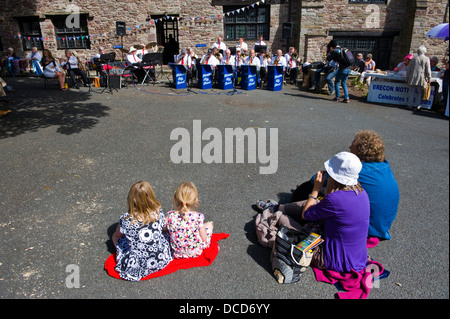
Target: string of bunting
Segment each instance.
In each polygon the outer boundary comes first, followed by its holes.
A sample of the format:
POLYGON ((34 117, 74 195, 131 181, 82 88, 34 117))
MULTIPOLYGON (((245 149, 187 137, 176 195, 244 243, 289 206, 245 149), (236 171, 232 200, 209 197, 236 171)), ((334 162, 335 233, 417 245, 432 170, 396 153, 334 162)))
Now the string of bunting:
MULTIPOLYGON (((266 0, 260 0, 256 2, 231 11, 216 15, 212 16, 183 17, 173 16, 166 16, 156 19, 152 19, 143 23, 132 26, 127 28, 127 31, 132 32, 136 32, 140 30, 146 30, 147 27, 153 27, 159 22, 163 20, 175 20, 188 23, 190 22, 199 23, 213 23, 227 16, 233 15, 237 13, 245 12, 245 11, 265 3, 266 0)), ((43 37, 23 36, 19 34, 14 34, 0 33, 0 37, 8 38, 13 39, 23 39, 39 41, 54 41, 55 37, 43 37)), ((84 35, 69 37, 67 37, 68 40, 78 40, 91 39, 91 40, 104 38, 110 36, 116 36, 115 29, 108 32, 91 35, 84 35)), ((66 37, 56 37, 56 39, 65 41, 66 37)))

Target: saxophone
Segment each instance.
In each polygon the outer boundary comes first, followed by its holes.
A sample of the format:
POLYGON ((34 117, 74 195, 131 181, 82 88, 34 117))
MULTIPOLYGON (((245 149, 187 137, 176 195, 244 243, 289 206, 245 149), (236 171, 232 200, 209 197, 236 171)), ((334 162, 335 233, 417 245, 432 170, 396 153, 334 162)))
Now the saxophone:
POLYGON ((85 68, 83 64, 82 64, 80 60, 74 53, 73 51, 72 54, 77 60, 78 62, 78 67, 81 71, 85 72, 85 68))

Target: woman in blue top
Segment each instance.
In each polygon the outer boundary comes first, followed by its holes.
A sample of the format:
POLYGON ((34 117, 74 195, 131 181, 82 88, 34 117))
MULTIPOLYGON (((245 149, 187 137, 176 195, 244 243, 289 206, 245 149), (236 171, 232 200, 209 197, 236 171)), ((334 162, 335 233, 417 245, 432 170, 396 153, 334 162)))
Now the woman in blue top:
POLYGON ((350 152, 358 156, 362 163, 362 168, 358 180, 361 185, 368 194, 370 201, 370 216, 369 237, 377 237, 381 239, 392 239, 389 230, 393 222, 396 217, 399 203, 399 189, 395 178, 388 162, 385 158, 385 146, 379 134, 370 130, 364 130, 357 133, 350 147, 350 152))

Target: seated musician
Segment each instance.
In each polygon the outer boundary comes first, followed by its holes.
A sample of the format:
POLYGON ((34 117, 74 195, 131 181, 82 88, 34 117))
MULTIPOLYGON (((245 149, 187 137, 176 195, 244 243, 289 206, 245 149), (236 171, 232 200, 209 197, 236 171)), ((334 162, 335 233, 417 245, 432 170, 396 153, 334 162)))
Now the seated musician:
POLYGON ((144 46, 142 49, 137 49, 136 52, 136 56, 140 59, 142 60, 144 55, 148 53, 149 53, 144 46))
POLYGON ((202 58, 200 62, 200 64, 211 65, 214 67, 219 64, 219 60, 213 55, 213 49, 208 49, 207 54, 205 54, 202 58))
POLYGON ((95 64, 95 60, 101 59, 100 58, 102 54, 106 54, 104 52, 104 47, 100 46, 102 47, 99 47, 98 53, 97 53, 92 57, 91 61, 94 65, 95 64))
POLYGON ((290 47, 288 53, 285 54, 286 66, 286 73, 289 73, 290 79, 293 82, 291 83, 295 85, 297 84, 298 70, 298 63, 300 63, 300 58, 299 58, 295 48, 294 47, 290 47))
POLYGON ((266 52, 263 48, 258 56, 260 60, 260 71, 261 83, 264 83, 265 79, 266 81, 267 73, 267 66, 271 63, 271 59, 270 54, 266 53, 266 52))
POLYGON ((244 38, 242 37, 239 38, 239 42, 236 46, 236 49, 239 48, 241 49, 241 52, 243 52, 247 54, 248 50, 248 46, 247 43, 244 42, 244 38))
POLYGON ((79 61, 77 57, 73 55, 72 51, 70 50, 66 50, 65 53, 65 58, 60 59, 61 67, 62 67, 67 70, 68 74, 70 77, 75 88, 79 88, 78 84, 77 84, 75 75, 77 75, 81 77, 84 85, 85 87, 89 86, 89 81, 87 77, 85 72, 79 68, 78 63, 79 65, 79 61))
POLYGON ((260 61, 259 57, 256 56, 256 53, 254 49, 251 49, 250 51, 250 55, 245 59, 244 64, 245 65, 252 65, 256 66, 256 79, 257 87, 260 88, 261 87, 260 82, 260 61))
POLYGON ((236 63, 235 56, 233 56, 231 55, 231 51, 230 49, 226 49, 225 54, 226 55, 222 58, 221 63, 223 65, 230 65, 233 67, 233 71, 235 69, 236 65, 236 63))
POLYGON ((192 75, 193 79, 197 78, 197 69, 196 64, 200 62, 199 58, 198 57, 195 53, 194 49, 190 48, 189 50, 188 48, 188 52, 191 58, 192 71, 192 75))
POLYGON ((282 54, 282 50, 278 49, 280 50, 277 50, 276 56, 273 57, 270 64, 268 65, 281 66, 283 67, 283 83, 284 81, 286 64, 286 60, 284 56, 282 54))
POLYGON ((184 65, 186 69, 187 81, 187 82, 192 81, 192 63, 191 54, 190 56, 187 52, 187 49, 183 48, 181 51, 181 52, 176 58, 175 64, 176 63, 177 64, 184 65))
POLYGON ((145 71, 144 71, 141 66, 142 58, 141 60, 136 54, 137 49, 132 46, 131 46, 127 55, 127 65, 129 66, 133 66, 132 70, 131 71, 138 81, 138 83, 141 83, 144 79, 145 75, 145 71))

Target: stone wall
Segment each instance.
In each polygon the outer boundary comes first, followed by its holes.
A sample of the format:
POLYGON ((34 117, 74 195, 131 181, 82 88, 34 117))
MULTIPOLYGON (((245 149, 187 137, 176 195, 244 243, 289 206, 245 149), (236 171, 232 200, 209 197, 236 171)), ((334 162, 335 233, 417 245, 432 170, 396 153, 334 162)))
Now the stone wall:
MULTIPOLYGON (((443 56, 446 45, 438 40, 430 40, 423 37, 426 31, 443 21, 447 4, 442 0, 388 0, 386 4, 369 5, 365 4, 349 4, 349 0, 265 0, 265 4, 270 4, 270 39, 266 41, 272 53, 281 48, 285 53, 290 45, 298 48, 303 60, 314 61, 323 59, 324 47, 336 32, 359 32, 369 34, 381 34, 385 32, 398 32, 394 38, 390 61, 393 66, 408 53, 415 51, 420 44, 425 44, 429 49, 429 55, 443 56), (282 39, 282 26, 283 22, 293 22, 293 36, 289 39, 282 39)), ((4 6, 0 7, 0 33, 16 35, 20 34, 19 26, 14 17, 39 16, 42 36, 45 40, 44 46, 55 52, 57 57, 64 55, 62 50, 57 50, 54 27, 50 15, 69 14, 70 6, 76 6, 81 13, 88 15, 88 24, 91 46, 90 50, 75 50, 79 57, 89 57, 96 53, 99 46, 104 46, 107 52, 113 51, 113 46, 120 44, 120 37, 115 34, 115 21, 125 21, 127 26, 127 35, 122 38, 125 49, 135 44, 144 44, 157 41, 157 29, 151 19, 157 15, 177 16, 180 47, 193 47, 197 44, 206 44, 209 48, 224 31, 223 5, 250 5, 256 0, 179 0, 175 1, 151 0, 118 1, 110 0, 56 0, 52 1, 36 0, 3 0, 4 6), (204 19, 186 19, 193 17, 208 17, 204 19)), ((21 40, 13 37, 1 37, 4 50, 10 46, 17 48, 19 55, 23 55, 21 40)), ((229 47, 237 44, 233 41, 224 41, 229 47)), ((204 54, 207 48, 197 49, 198 54, 204 54)), ((254 39, 245 41, 250 45, 254 44, 254 39)), ((122 54, 117 49, 115 54, 122 54)))
POLYGON ((386 4, 349 4, 348 0, 310 0, 308 1, 301 1, 300 36, 298 45, 302 56, 309 61, 317 61, 322 59, 324 54, 324 47, 333 37, 333 33, 340 32, 340 34, 346 32, 350 35, 362 34, 382 36, 388 34, 394 34, 390 60, 391 67, 397 64, 406 55, 416 50, 420 44, 425 44, 429 49, 429 55, 437 55, 442 58, 445 51, 445 44, 438 40, 431 40, 424 38, 425 33, 434 26, 443 22, 446 5, 443 0, 416 1, 410 0, 388 0, 386 4))

